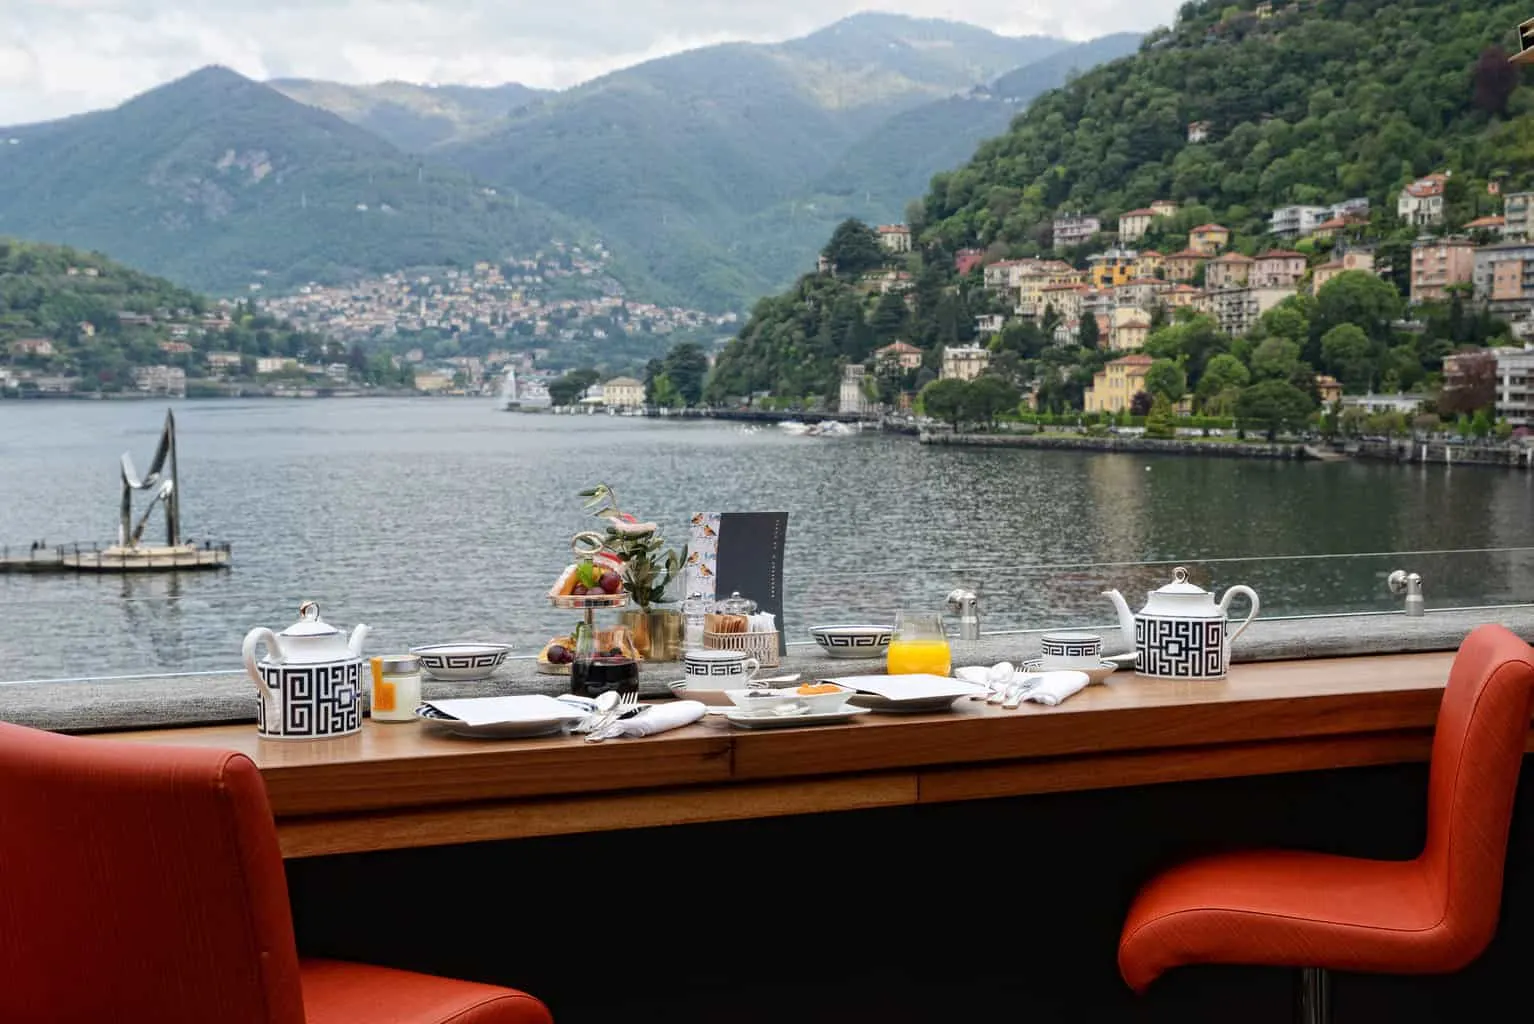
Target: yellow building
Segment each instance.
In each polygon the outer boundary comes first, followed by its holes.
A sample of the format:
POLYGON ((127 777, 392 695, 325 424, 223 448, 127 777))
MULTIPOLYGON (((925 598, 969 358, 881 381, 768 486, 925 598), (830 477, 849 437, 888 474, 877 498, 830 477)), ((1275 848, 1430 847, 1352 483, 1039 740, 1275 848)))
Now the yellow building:
POLYGON ((1144 278, 1155 277, 1165 264, 1165 256, 1157 250, 1145 250, 1140 252, 1133 269, 1133 277, 1144 278))
POLYGON ((1119 351, 1137 351, 1143 347, 1149 335, 1151 323, 1151 316, 1142 310, 1134 307, 1120 307, 1115 309, 1109 335, 1111 349, 1119 351))
POLYGON ((1197 274, 1198 269, 1207 259, 1207 255, 1188 249, 1165 258, 1164 265, 1167 279, 1176 282, 1191 282, 1197 274))
POLYGON ((1127 282, 1135 276, 1133 272, 1138 255, 1134 250, 1111 249, 1088 257, 1090 285, 1098 289, 1108 289, 1127 282))
POLYGON ((1084 274, 1064 261, 1040 261, 1016 278, 1017 300, 1016 311, 1019 315, 1033 317, 1041 315, 1044 309, 1043 290, 1050 286, 1082 283, 1084 274))
POLYGON ((639 408, 645 405, 645 387, 642 381, 628 377, 618 377, 606 382, 603 389, 603 404, 610 408, 639 408))
POLYGON ((1046 286, 1040 292, 1041 297, 1040 314, 1051 307, 1065 322, 1079 319, 1082 311, 1084 297, 1089 288, 1082 284, 1055 284, 1046 286))
POLYGON ((1206 256, 1213 256, 1229 244, 1230 232, 1226 227, 1216 224, 1203 224, 1191 230, 1188 237, 1188 249, 1206 256))
POLYGON ((1187 284, 1179 284, 1161 294, 1160 299, 1166 306, 1172 309, 1195 306, 1199 297, 1203 294, 1201 290, 1187 284))
POLYGON ((1153 360, 1149 355, 1133 354, 1110 361, 1094 378, 1092 386, 1085 392, 1085 411, 1089 413, 1116 413, 1129 410, 1134 395, 1145 390, 1144 379, 1153 360))

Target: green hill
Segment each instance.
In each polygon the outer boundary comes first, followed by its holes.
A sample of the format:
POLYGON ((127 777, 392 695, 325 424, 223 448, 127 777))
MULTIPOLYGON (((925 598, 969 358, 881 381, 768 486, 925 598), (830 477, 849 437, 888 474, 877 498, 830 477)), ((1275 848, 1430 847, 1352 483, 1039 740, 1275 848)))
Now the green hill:
POLYGON ((307 360, 344 358, 347 353, 324 339, 244 307, 220 308, 203 296, 158 277, 132 270, 97 253, 0 237, 0 368, 77 378, 77 391, 118 391, 132 386, 134 367, 164 364, 182 367, 190 378, 205 376, 210 351, 234 352, 247 357, 283 355, 307 360))
MULTIPOLYGON (((934 182, 924 204, 928 238, 950 248, 973 244, 1027 245, 1057 209, 1097 212, 1109 226, 1119 213, 1164 198, 1202 207, 1240 234, 1261 235, 1272 208, 1287 204, 1328 203, 1359 195, 1393 211, 1396 192, 1417 176, 1448 168, 1464 178, 1506 177, 1505 186, 1534 183, 1534 133, 1526 116, 1534 102, 1527 89, 1493 97, 1479 95, 1473 69, 1486 46, 1507 45, 1527 10, 1515 3, 1474 0, 1315 0, 1273 5, 1274 15, 1260 19, 1248 2, 1186 5, 1175 29, 1153 33, 1139 57, 1098 68, 1037 101, 1008 133, 982 146, 966 166, 934 182), (1189 143, 1187 126, 1196 121, 1210 122, 1208 142, 1189 143)), ((1482 189, 1481 209, 1494 207, 1482 189)), ((1473 195, 1460 200, 1475 210, 1473 195)))
MULTIPOLYGON (((1099 67, 1038 98, 1004 135, 983 144, 963 168, 937 175, 914 213, 918 253, 897 263, 883 260, 865 236, 845 224, 832 239, 838 275, 807 275, 788 293, 760 302, 737 339, 720 355, 711 389, 715 396, 772 389, 783 395, 833 394, 840 363, 865 361, 873 347, 900 338, 922 346, 930 373, 942 345, 974 339, 978 314, 1011 314, 1011 304, 982 290, 977 273, 959 277, 953 259, 959 248, 982 248, 990 259, 1041 254, 1050 245, 1052 217, 1069 209, 1098 214, 1111 231, 1119 214, 1163 198, 1181 202, 1183 213, 1162 223, 1140 246, 1182 249, 1189 226, 1212 219, 1235 229, 1234 246, 1248 254, 1277 243, 1266 234, 1272 209, 1285 204, 1329 204, 1360 195, 1371 200, 1373 216, 1347 241, 1370 245, 1393 274, 1387 283, 1353 272, 1317 300, 1301 296, 1264 319, 1249 339, 1227 339, 1203 319, 1196 330, 1153 333, 1145 349, 1154 356, 1183 361, 1190 389, 1214 353, 1232 353, 1256 381, 1276 365, 1302 384, 1324 370, 1351 386, 1420 386, 1454 345, 1502 335, 1506 328, 1459 307, 1426 310, 1418 333, 1398 331, 1410 242, 1422 229, 1397 221, 1395 196, 1404 185, 1429 172, 1450 171, 1446 231, 1501 208, 1487 182, 1508 190, 1534 187, 1534 96, 1500 50, 1527 12, 1515 3, 1462 0, 1314 0, 1260 5, 1248 1, 1186 3, 1175 27, 1150 34, 1136 56, 1099 67), (880 296, 857 272, 883 263, 911 272, 910 303, 880 296), (1327 331, 1347 323, 1361 330, 1322 344, 1327 331), (1254 357, 1269 340, 1284 349, 1283 359, 1254 357), (1191 142, 1188 126, 1208 121, 1208 140, 1191 142)), ((992 343, 1014 385, 1042 382, 1050 399, 1076 402, 1105 357, 1095 340, 1052 347, 1038 324, 1013 323, 992 343)))
POLYGON ((207 68, 108 110, 36 125, 0 130, 13 143, 0 148, 0 233, 97 249, 190 286, 213 291, 245 291, 253 282, 272 288, 314 280, 332 281, 364 273, 533 252, 554 237, 579 237, 568 221, 506 188, 490 189, 460 171, 430 166, 329 112, 302 104, 224 68, 207 68))

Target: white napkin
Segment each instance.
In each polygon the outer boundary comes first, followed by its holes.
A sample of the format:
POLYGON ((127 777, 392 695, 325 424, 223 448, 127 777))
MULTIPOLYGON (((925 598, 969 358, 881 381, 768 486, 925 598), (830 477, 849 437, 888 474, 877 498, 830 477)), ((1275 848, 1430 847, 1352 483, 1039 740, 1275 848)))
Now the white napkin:
POLYGON ((1055 706, 1072 696, 1088 685, 1090 678, 1085 672, 1063 670, 1042 673, 1034 677, 1036 682, 1024 693, 1024 699, 1048 706, 1055 706))
POLYGON ((624 736, 643 737, 681 727, 697 721, 704 716, 707 707, 700 701, 680 700, 674 702, 652 705, 632 718, 616 721, 603 732, 610 737, 624 736))

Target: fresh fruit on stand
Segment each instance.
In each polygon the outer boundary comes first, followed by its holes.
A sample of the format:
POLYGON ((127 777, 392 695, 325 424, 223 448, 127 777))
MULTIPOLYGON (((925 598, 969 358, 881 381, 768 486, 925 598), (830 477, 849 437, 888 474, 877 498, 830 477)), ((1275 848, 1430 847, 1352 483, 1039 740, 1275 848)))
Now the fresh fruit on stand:
POLYGON ((610 595, 618 594, 623 589, 623 581, 621 576, 617 573, 609 570, 601 575, 598 585, 603 592, 610 595))

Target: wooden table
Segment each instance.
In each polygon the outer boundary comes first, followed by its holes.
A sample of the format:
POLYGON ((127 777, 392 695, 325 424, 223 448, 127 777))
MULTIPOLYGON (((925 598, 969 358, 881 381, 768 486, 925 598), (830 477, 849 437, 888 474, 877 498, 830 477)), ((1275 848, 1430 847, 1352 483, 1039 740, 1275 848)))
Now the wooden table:
POLYGON ((209 746, 238 750, 254 758, 266 781, 286 858, 515 838, 1419 761, 1427 760, 1436 712, 1453 655, 1444 653, 1241 664, 1222 682, 1142 680, 1125 671, 1051 709, 1029 703, 1012 712, 965 699, 950 713, 912 716, 869 713, 845 725, 758 731, 739 730, 716 718, 652 738, 591 743, 578 736, 492 742, 439 735, 416 724, 365 724, 361 735, 326 741, 262 741, 250 724, 102 734, 131 742, 209 746))

